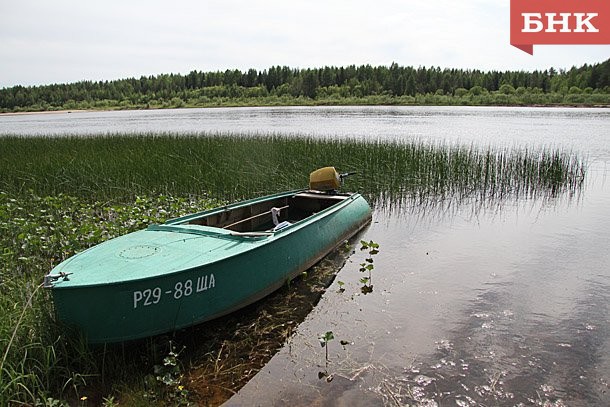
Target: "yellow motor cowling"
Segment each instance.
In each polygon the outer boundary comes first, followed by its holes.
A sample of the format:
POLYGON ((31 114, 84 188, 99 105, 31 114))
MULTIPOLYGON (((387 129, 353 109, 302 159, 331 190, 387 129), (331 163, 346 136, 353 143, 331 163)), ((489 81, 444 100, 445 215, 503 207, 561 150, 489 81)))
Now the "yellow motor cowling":
POLYGON ((340 174, 336 171, 334 167, 326 167, 313 171, 310 175, 309 188, 313 190, 323 191, 327 191, 338 190, 341 185, 341 179, 340 174))

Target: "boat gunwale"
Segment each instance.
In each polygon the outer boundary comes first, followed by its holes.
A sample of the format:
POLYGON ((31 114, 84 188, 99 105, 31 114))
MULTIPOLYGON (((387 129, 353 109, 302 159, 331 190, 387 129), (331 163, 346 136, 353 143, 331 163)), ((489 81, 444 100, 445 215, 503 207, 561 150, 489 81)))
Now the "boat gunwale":
POLYGON ((362 195, 359 193, 349 193, 332 195, 308 196, 313 199, 341 196, 342 198, 328 207, 321 210, 280 229, 268 231, 261 235, 255 234, 247 234, 250 232, 236 232, 221 227, 192 224, 184 224, 186 222, 225 212, 229 210, 250 206, 257 203, 268 201, 284 197, 295 197, 302 193, 310 190, 303 189, 276 194, 239 202, 220 208, 216 208, 206 211, 169 220, 161 224, 152 224, 143 230, 156 231, 162 231, 191 234, 209 237, 214 237, 231 240, 244 241, 255 241, 264 240, 275 236, 285 232, 309 220, 316 218, 321 214, 325 214, 330 211, 342 207, 341 203, 352 201, 362 195))
POLYGON ((230 210, 236 209, 253 205, 253 204, 266 201, 298 194, 300 192, 307 191, 307 189, 295 189, 297 190, 286 191, 274 194, 263 196, 242 201, 239 201, 214 208, 166 220, 162 225, 170 225, 179 224, 201 218, 229 211, 230 210))

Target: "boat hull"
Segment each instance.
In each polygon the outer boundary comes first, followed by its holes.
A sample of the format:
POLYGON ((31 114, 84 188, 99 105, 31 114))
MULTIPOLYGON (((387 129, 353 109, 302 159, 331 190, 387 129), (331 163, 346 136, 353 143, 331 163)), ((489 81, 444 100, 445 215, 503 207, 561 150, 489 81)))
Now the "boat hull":
MULTIPOLYGON (((327 254, 370 222, 371 214, 370 207, 360 195, 354 194, 347 199, 301 222, 272 235, 260 237, 244 237, 239 240, 231 241, 221 250, 230 251, 233 246, 239 245, 240 250, 231 255, 206 263, 202 252, 202 264, 158 274, 151 277, 128 279, 91 284, 54 284, 53 289, 54 304, 60 320, 82 331, 89 343, 106 343, 137 339, 172 331, 207 321, 237 310, 264 297, 316 263, 327 254)), ((148 250, 145 246, 139 245, 138 254, 148 250)), ((138 261, 138 256, 132 256, 134 263, 138 261)))

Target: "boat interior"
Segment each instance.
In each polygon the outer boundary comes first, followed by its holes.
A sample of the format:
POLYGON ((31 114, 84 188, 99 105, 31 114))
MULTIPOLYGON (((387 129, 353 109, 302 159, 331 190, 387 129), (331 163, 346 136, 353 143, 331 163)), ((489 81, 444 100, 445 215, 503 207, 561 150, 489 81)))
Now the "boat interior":
POLYGON ((224 211, 210 214, 202 217, 191 219, 185 223, 226 229, 235 232, 243 233, 254 232, 268 232, 275 231, 309 217, 348 198, 350 194, 331 194, 314 191, 303 191, 290 196, 279 197, 275 199, 257 202, 250 205, 228 208, 224 211))

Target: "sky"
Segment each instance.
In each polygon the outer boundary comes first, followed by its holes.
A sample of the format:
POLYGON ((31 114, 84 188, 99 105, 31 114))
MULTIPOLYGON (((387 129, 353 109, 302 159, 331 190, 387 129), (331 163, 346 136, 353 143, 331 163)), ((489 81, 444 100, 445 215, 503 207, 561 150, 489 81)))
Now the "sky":
POLYGON ((535 45, 533 57, 510 45, 510 0, 258 0, 176 0, 172 1, 142 0, 67 1, 0 0, 0 88, 18 85, 28 86, 89 80, 98 81, 172 73, 186 74, 191 71, 223 71, 227 69, 265 69, 277 65, 300 68, 370 64, 412 66, 490 70, 568 69, 573 66, 603 62, 610 57, 610 45, 535 45))

